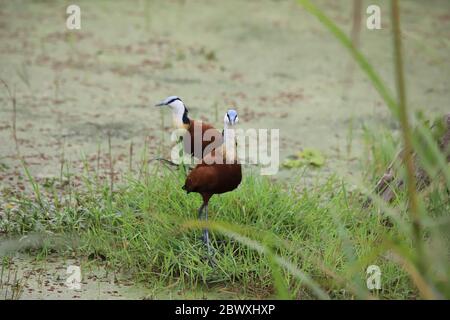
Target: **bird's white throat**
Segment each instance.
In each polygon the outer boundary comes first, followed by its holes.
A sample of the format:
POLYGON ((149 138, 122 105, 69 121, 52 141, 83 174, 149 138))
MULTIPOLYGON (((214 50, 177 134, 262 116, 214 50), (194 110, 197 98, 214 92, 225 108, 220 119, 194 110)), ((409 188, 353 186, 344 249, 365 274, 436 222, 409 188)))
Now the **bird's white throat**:
POLYGON ((234 161, 236 158, 236 134, 235 129, 230 126, 226 120, 224 123, 223 140, 222 151, 225 156, 226 154, 227 161, 229 160, 234 161))
POLYGON ((231 141, 235 140, 235 130, 231 128, 230 127, 226 121, 224 124, 224 129, 223 138, 225 142, 229 141, 233 142, 231 141))
POLYGON ((178 100, 176 100, 169 105, 172 111, 172 115, 173 125, 177 128, 184 128, 183 117, 185 111, 185 107, 182 101, 178 100))

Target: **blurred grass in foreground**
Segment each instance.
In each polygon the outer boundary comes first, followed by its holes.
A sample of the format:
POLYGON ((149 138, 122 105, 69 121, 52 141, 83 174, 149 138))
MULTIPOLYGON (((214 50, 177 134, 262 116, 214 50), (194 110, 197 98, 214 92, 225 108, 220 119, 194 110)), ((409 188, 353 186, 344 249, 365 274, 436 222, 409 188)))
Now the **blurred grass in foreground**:
MULTIPOLYGON (((440 152, 436 142, 432 137, 432 133, 419 122, 417 134, 413 137, 407 105, 407 98, 404 78, 402 44, 401 37, 399 0, 391 0, 391 20, 393 28, 393 55, 398 101, 394 100, 387 86, 367 59, 356 47, 343 31, 309 0, 297 0, 304 8, 318 19, 335 37, 342 45, 348 49, 354 59, 368 77, 374 87, 379 93, 391 111, 393 117, 399 121, 402 131, 403 162, 404 166, 403 173, 407 188, 406 199, 407 213, 410 217, 409 225, 411 230, 409 237, 414 241, 413 250, 409 255, 405 250, 398 249, 403 265, 419 288, 423 297, 428 298, 439 298, 443 296, 436 289, 437 284, 431 279, 435 273, 430 269, 430 261, 425 249, 427 243, 424 239, 424 228, 425 220, 430 217, 430 213, 427 209, 423 198, 417 191, 416 170, 417 165, 424 169, 431 179, 439 179, 438 173, 443 177, 448 192, 450 188, 450 171, 446 160, 448 151, 440 152), (414 164, 413 152, 417 152, 419 162, 414 164)), ((444 254, 444 269, 449 270, 448 249, 444 254)), ((444 290, 448 296, 448 287, 444 290)))

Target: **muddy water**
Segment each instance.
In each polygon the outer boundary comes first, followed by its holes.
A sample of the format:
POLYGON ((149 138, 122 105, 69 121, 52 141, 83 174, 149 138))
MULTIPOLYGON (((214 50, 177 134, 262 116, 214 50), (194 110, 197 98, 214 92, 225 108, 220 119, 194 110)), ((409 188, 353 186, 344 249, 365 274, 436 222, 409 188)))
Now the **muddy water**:
MULTIPOLYGON (((151 154, 169 153, 170 117, 167 110, 154 109, 153 104, 168 95, 175 94, 184 98, 193 118, 200 118, 221 126, 222 113, 232 104, 240 113, 241 125, 245 128, 279 128, 281 137, 281 159, 304 147, 318 148, 327 156, 329 167, 348 167, 347 142, 353 140, 352 157, 358 157, 361 151, 359 138, 362 124, 396 127, 381 99, 341 46, 320 24, 293 1, 175 1, 137 1, 132 5, 127 1, 104 2, 78 1, 82 14, 82 30, 68 32, 65 26, 65 8, 63 3, 48 1, 1 1, 0 6, 0 75, 12 88, 16 86, 17 106, 17 135, 20 153, 24 155, 33 173, 38 177, 58 176, 62 150, 75 171, 81 168, 80 158, 84 155, 95 167, 98 145, 102 159, 99 167, 106 166, 107 132, 111 134, 116 167, 125 166, 129 160, 129 146, 133 141, 135 154, 142 147, 147 136, 151 154), (166 150, 159 150, 162 142, 166 150)), ((408 1, 404 2, 403 22, 409 101, 412 108, 426 110, 427 114, 448 112, 450 71, 448 57, 450 41, 450 2, 443 0, 436 0, 432 6, 422 1, 408 1)), ((393 78, 388 1, 372 1, 382 7, 382 30, 373 31, 361 28, 361 47, 384 79, 392 86, 393 78)), ((20 164, 15 159, 16 150, 12 135, 12 108, 6 92, 2 89, 0 97, 0 167, 3 183, 11 178, 10 174, 20 172, 20 164)), ((345 30, 351 30, 351 1, 316 1, 345 30)))
POLYGON ((80 267, 80 262, 74 259, 65 259, 50 257, 40 261, 33 259, 28 256, 20 256, 14 258, 11 264, 4 268, 2 291, 0 291, 2 298, 27 299, 121 299, 125 298, 132 299, 142 299, 151 295, 151 291, 135 285, 131 282, 124 279, 119 279, 113 274, 108 274, 105 269, 97 267, 91 271, 87 268, 80 269, 80 277, 76 276, 74 269, 67 269, 70 267, 80 267), (65 283, 73 273, 75 281, 79 278, 81 281, 65 283), (10 274, 8 282, 7 272, 10 274))
MULTIPOLYGON (((107 134, 111 135, 113 157, 117 171, 128 166, 130 144, 134 145, 132 161, 136 165, 139 151, 147 140, 151 155, 167 155, 169 151, 170 118, 168 111, 154 108, 154 103, 167 96, 175 94, 181 96, 189 107, 191 116, 220 125, 223 113, 229 105, 238 110, 242 128, 280 128, 280 160, 304 147, 318 148, 328 158, 323 171, 340 170, 345 173, 357 171, 358 160, 362 151, 360 133, 363 125, 385 128, 397 128, 382 100, 339 43, 313 18, 292 1, 206 1, 88 1, 78 0, 82 15, 82 30, 68 31, 65 26, 65 3, 54 1, 0 1, 0 76, 16 94, 17 112, 13 114, 10 100, 5 90, 0 90, 0 188, 21 186, 23 171, 17 157, 17 152, 25 158, 33 175, 40 179, 59 176, 61 158, 74 171, 82 171, 81 157, 85 157, 91 166, 104 172, 108 171, 107 134), (17 128, 17 142, 12 137, 13 125, 17 128), (351 154, 346 153, 351 140, 351 154)), ((450 64, 448 59, 450 42, 450 1, 435 0, 432 5, 425 1, 404 1, 402 22, 406 59, 405 67, 410 108, 424 110, 429 116, 449 111, 450 64)), ((361 28, 360 46, 381 75, 393 89, 393 73, 388 1, 374 1, 370 4, 379 4, 382 9, 382 29, 374 31, 361 28)), ((140 289, 130 293, 99 281, 85 286, 86 292, 74 293, 63 290, 60 297, 55 293, 24 292, 23 297, 53 298, 74 296, 100 298, 108 291, 117 291, 124 297, 139 298, 148 294, 140 289)), ((351 1, 321 1, 316 1, 346 32, 351 29, 351 1)), ((276 177, 290 176, 290 171, 282 171, 276 177)), ((56 260, 54 267, 66 265, 56 260)))
POLYGON ((73 258, 64 259, 58 256, 49 256, 44 259, 31 258, 27 255, 20 254, 14 256, 1 272, 2 276, 0 283, 0 299, 44 299, 48 300, 61 299, 87 299, 91 300, 132 299, 187 299, 244 298, 245 296, 223 288, 187 290, 179 287, 175 284, 167 286, 152 287, 151 284, 139 283, 122 273, 114 273, 96 263, 90 263, 73 258), (80 278, 76 273, 75 268, 80 269, 80 278))

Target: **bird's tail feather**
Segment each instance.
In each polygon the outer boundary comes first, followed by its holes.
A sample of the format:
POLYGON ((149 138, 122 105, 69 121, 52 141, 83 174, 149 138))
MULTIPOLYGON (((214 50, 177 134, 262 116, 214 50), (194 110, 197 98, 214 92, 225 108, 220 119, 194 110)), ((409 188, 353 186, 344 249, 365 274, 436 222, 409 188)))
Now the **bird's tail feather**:
POLYGON ((177 164, 167 159, 158 157, 156 158, 150 159, 149 162, 154 161, 158 161, 163 162, 172 166, 179 167, 179 164, 177 164))
MULTIPOLYGON (((157 157, 149 160, 149 162, 155 161, 159 161, 169 165, 175 167, 179 168, 182 164, 178 164, 173 162, 169 160, 164 158, 157 157)), ((188 170, 192 170, 193 168, 194 167, 188 166, 188 170)))

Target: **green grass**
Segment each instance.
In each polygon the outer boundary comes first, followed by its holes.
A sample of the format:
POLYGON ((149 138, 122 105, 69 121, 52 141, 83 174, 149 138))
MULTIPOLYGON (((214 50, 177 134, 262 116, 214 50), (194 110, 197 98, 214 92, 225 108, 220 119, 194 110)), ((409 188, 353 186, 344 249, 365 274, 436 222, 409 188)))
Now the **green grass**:
MULTIPOLYGON (((419 122, 416 131, 412 130, 407 98, 403 67, 403 50, 401 34, 401 23, 400 6, 398 0, 392 0, 390 9, 392 28, 394 71, 396 86, 397 99, 393 98, 387 85, 378 74, 375 68, 341 29, 320 9, 309 0, 297 0, 300 5, 319 20, 322 25, 348 50, 354 60, 372 83, 373 88, 377 90, 390 110, 392 115, 400 124, 402 141, 402 165, 396 173, 396 179, 401 178, 407 188, 402 207, 406 207, 405 213, 409 215, 411 221, 404 223, 402 229, 409 228, 408 238, 413 240, 413 251, 408 254, 405 249, 395 245, 391 246, 401 253, 401 262, 419 289, 422 297, 431 298, 439 298, 443 296, 437 289, 435 285, 441 285, 433 282, 430 278, 430 270, 429 263, 436 263, 428 257, 428 243, 424 242, 424 236, 427 232, 425 220, 431 217, 431 212, 426 203, 426 197, 417 191, 417 166, 421 167, 433 183, 437 179, 443 185, 447 196, 450 189, 450 170, 447 162, 449 149, 440 151, 431 130, 419 122)), ((444 262, 443 269, 448 271, 448 251, 443 253, 444 259, 434 258, 444 262)), ((390 217, 395 217, 397 222, 401 221, 398 212, 393 211, 390 217)), ((444 294, 448 296, 448 286, 444 286, 444 294)))
MULTIPOLYGON (((60 254, 78 254, 108 265, 113 270, 131 272, 136 280, 162 287, 175 282, 180 286, 189 289, 200 287, 228 287, 246 296, 257 298, 366 298, 371 295, 383 298, 411 299, 419 297, 420 292, 408 273, 394 257, 396 246, 410 255, 413 250, 410 235, 395 223, 388 228, 378 207, 363 209, 364 195, 333 176, 324 183, 309 186, 284 184, 247 173, 241 185, 236 191, 213 198, 209 207, 216 266, 210 266, 200 237, 202 224, 197 221, 197 210, 202 202, 197 194, 186 195, 182 189, 183 174, 160 167, 155 167, 139 178, 130 176, 117 186, 111 198, 108 181, 96 184, 96 177, 83 176, 81 188, 65 187, 66 193, 55 192, 55 186, 51 184, 41 187, 39 194, 40 205, 34 197, 8 195, 4 217, 0 222, 0 231, 9 234, 44 234, 46 239, 38 250, 43 255, 56 251, 60 254), (374 263, 382 269, 382 291, 370 292, 365 288, 366 268, 374 263)), ((450 211, 450 206, 442 188, 435 185, 427 203, 436 219, 429 218, 428 239, 424 243, 442 243, 441 237, 435 237, 435 229, 442 229, 441 219, 450 211)), ((400 214, 404 222, 409 219, 403 210, 400 214)), ((444 265, 444 276, 448 279, 448 265, 444 265)))

